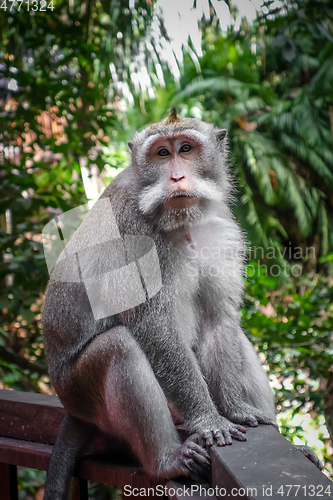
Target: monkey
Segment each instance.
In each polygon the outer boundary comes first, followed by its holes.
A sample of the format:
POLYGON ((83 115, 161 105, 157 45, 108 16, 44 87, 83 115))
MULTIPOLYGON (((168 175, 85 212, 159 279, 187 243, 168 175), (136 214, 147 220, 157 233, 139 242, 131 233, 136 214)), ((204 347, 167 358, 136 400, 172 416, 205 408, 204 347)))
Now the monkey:
POLYGON ((233 186, 227 162, 228 152, 227 131, 193 118, 181 118, 174 108, 164 120, 135 133, 129 145, 132 155, 132 163, 110 183, 68 243, 62 256, 53 269, 47 288, 41 318, 50 378, 67 412, 51 458, 45 489, 45 500, 66 499, 69 480, 76 460, 94 427, 127 443, 148 474, 163 479, 170 479, 181 475, 197 480, 204 476, 209 468, 207 447, 231 445, 233 440, 246 441, 246 426, 268 424, 276 427, 274 399, 267 376, 253 347, 242 330, 240 316, 243 288, 244 256, 244 237, 230 209, 233 186), (190 436, 184 443, 180 443, 173 417, 173 412, 185 424, 190 436), (142 265, 139 280, 133 271, 142 265), (137 300, 141 284, 144 291, 141 298, 137 300), (118 277, 110 286, 111 275, 118 277))

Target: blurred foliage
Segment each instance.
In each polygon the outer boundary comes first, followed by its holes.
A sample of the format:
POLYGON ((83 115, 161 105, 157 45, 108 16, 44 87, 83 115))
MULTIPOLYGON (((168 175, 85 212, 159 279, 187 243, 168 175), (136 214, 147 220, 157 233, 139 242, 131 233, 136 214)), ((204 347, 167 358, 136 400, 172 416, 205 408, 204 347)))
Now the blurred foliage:
POLYGON ((109 485, 105 485, 101 488, 100 483, 89 482, 89 498, 96 500, 122 500, 123 498, 122 494, 122 490, 116 486, 109 485))
POLYGON ((281 431, 296 444, 309 433, 306 442, 316 441, 314 445, 325 460, 329 460, 331 452, 330 436, 324 426, 324 402, 326 391, 326 381, 333 359, 333 345, 332 341, 333 321, 333 278, 314 273, 304 275, 283 288, 277 288, 277 280, 268 275, 258 262, 254 261, 248 264, 245 283, 246 289, 242 318, 246 333, 262 355, 269 368, 270 378, 276 394, 277 410, 281 414, 280 419, 281 431), (304 433, 305 426, 298 423, 307 421, 309 429, 304 433), (323 438, 321 449, 318 449, 318 441, 323 438), (311 421, 307 420, 311 415, 311 421), (328 447, 324 445, 326 440, 328 447))
MULTIPOLYGON (((127 141, 134 131, 163 118, 174 105, 183 116, 194 116, 228 129, 231 154, 230 163, 237 185, 234 212, 248 236, 251 246, 243 314, 243 327, 270 368, 271 381, 275 389, 282 430, 293 442, 306 441, 328 461, 332 450, 323 418, 326 380, 332 364, 332 279, 327 274, 333 263, 333 161, 332 143, 333 123, 333 9, 329 0, 300 0, 275 17, 262 15, 251 27, 244 21, 240 30, 220 33, 215 14, 211 21, 203 20, 203 57, 198 60, 185 53, 179 81, 163 67, 157 40, 148 33, 154 14, 153 2, 140 0, 130 9, 128 0, 73 2, 55 0, 53 13, 17 11, 1 13, 0 30, 0 373, 2 386, 15 389, 52 393, 46 370, 40 324, 40 311, 48 276, 41 241, 41 229, 51 218, 86 202, 83 171, 91 174, 93 165, 98 167, 105 185, 129 160, 127 141)), ((20 498, 24 499, 24 487, 34 495, 44 480, 38 473, 22 471, 20 498)), ((93 496, 107 496, 107 492, 92 485, 93 496)))
POLYGON ((33 469, 29 469, 21 467, 18 467, 18 496, 19 500, 29 500, 33 498, 37 500, 42 500, 44 493, 44 488, 46 477, 46 472, 33 469), (29 492, 29 497, 27 497, 27 490, 29 492), (34 495, 32 498, 30 495, 34 495))
MULTIPOLYGON (((317 274, 304 276, 295 283, 281 289, 276 289, 276 281, 259 271, 246 279, 246 292, 243 319, 248 335, 261 352, 265 353, 271 372, 277 374, 283 381, 292 377, 296 384, 292 391, 286 391, 282 388, 278 395, 279 400, 284 407, 289 407, 291 401, 295 400, 297 395, 298 404, 304 405, 310 398, 314 406, 322 411, 322 402, 323 392, 318 390, 320 377, 325 377, 332 363, 333 348, 332 341, 333 319, 333 296, 332 279, 317 274)), ((257 263, 250 264, 257 267, 257 263)))
POLYGON ((114 49, 120 29, 131 32, 134 40, 139 37, 133 19, 138 15, 122 7, 124 2, 117 1, 101 3, 90 2, 68 8, 68 1, 57 0, 53 12, 27 12, 24 4, 19 11, 16 7, 0 17, 1 37, 0 70, 2 83, 9 82, 1 87, 0 140, 1 145, 0 174, 0 244, 2 249, 0 269, 0 295, 1 325, 0 336, 1 369, 3 383, 17 389, 46 390, 47 377, 40 378, 43 366, 34 374, 34 366, 29 366, 27 360, 33 361, 42 357, 43 347, 40 329, 40 309, 48 277, 41 241, 41 230, 50 219, 87 201, 81 173, 82 167, 89 171, 92 164, 102 170, 108 162, 110 151, 105 156, 105 146, 121 126, 116 115, 117 99, 110 90, 111 64, 122 64, 122 55, 114 49))

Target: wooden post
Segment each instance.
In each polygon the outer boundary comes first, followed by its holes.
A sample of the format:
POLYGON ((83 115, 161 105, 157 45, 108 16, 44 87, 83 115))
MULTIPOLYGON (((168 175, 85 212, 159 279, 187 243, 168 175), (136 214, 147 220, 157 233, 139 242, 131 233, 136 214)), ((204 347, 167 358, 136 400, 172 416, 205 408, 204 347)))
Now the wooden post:
POLYGON ((11 465, 4 463, 0 462, 0 480, 1 496, 0 494, 2 500, 18 500, 18 495, 17 474, 17 468, 15 465, 11 465))
POLYGON ((76 478, 73 478, 72 493, 72 500, 88 500, 88 481, 78 478, 74 477, 76 478))

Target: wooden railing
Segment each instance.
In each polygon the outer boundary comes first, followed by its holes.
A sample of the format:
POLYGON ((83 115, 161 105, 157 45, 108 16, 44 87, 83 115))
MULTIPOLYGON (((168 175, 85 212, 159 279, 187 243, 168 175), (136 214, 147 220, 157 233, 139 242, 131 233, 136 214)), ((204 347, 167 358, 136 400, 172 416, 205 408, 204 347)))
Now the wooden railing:
MULTIPOLYGON (((163 498, 165 490, 169 499, 184 499, 189 496, 198 500, 212 500, 229 498, 236 499, 275 499, 292 498, 299 499, 310 498, 321 499, 333 497, 333 483, 271 426, 262 426, 247 429, 247 442, 233 441, 232 446, 218 447, 214 445, 211 449, 212 473, 210 485, 198 484, 181 479, 167 482, 157 481, 145 474, 141 467, 123 456, 123 450, 110 438, 100 433, 93 440, 88 451, 89 455, 80 459, 75 474, 73 496, 73 500, 88 500, 87 484, 88 480, 110 484, 123 488, 125 499, 128 492, 131 497, 163 498)), ((58 433, 65 412, 57 397, 23 392, 0 390, 0 500, 18 500, 16 467, 21 466, 43 470, 47 470, 52 448, 58 433)))

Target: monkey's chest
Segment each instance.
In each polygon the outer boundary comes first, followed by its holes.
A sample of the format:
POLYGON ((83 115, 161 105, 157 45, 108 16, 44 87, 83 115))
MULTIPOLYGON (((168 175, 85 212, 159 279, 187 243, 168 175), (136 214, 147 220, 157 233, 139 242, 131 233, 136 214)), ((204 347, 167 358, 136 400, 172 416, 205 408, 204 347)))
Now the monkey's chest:
POLYGON ((172 281, 173 285, 168 292, 172 298, 171 303, 170 317, 174 318, 177 326, 177 330, 182 338, 190 347, 194 346, 198 338, 202 324, 207 315, 214 314, 217 310, 219 302, 220 291, 210 279, 209 270, 200 261, 190 260, 184 260, 180 266, 174 269, 175 273, 172 281))
POLYGON ((186 265, 186 260, 182 259, 182 262, 177 261, 174 265, 171 279, 167 280, 166 287, 169 298, 170 311, 169 312, 170 316, 175 322, 178 333, 189 346, 192 346, 197 337, 199 318, 199 311, 197 305, 197 298, 199 286, 198 278, 198 274, 190 272, 186 265))
POLYGON ((161 297, 170 307, 169 313, 171 320, 175 320, 178 333, 189 346, 193 347, 197 340, 204 320, 208 317, 216 315, 221 307, 221 301, 224 295, 223 265, 221 265, 221 255, 217 248, 203 247, 200 253, 196 251, 189 245, 182 245, 181 247, 173 248, 168 255, 169 259, 164 261, 166 265, 162 271, 163 292, 161 297))

